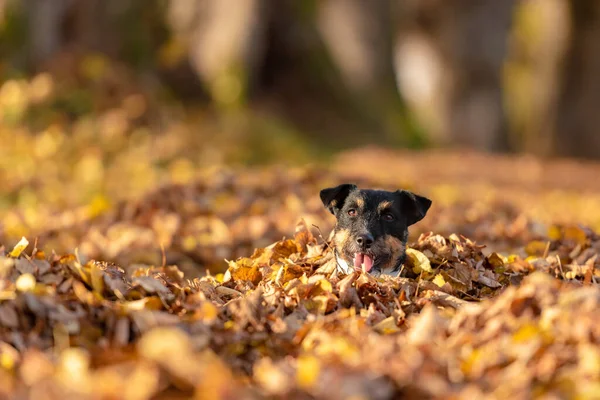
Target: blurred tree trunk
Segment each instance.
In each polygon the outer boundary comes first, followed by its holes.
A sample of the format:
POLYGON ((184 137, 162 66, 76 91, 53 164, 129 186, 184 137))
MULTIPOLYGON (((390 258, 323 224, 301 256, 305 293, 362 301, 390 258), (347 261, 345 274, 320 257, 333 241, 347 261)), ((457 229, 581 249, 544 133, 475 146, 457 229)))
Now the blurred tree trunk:
POLYGON ((170 0, 168 11, 168 22, 175 39, 185 47, 190 65, 203 82, 212 97, 217 103, 225 105, 242 101, 246 93, 246 89, 256 75, 264 55, 266 23, 265 16, 265 0, 170 0))
POLYGON ((254 96, 258 95, 267 102, 269 108, 276 110, 306 131, 339 145, 351 145, 353 135, 357 142, 364 142, 364 135, 368 133, 375 143, 404 141, 403 135, 411 131, 396 87, 392 59, 393 20, 391 10, 391 0, 333 0, 302 2, 291 0, 171 0, 169 8, 169 23, 172 30, 187 49, 191 64, 206 86, 213 100, 222 105, 242 103, 248 90, 254 96), (350 136, 350 140, 345 142, 339 139, 350 136))
POLYGON ((516 150, 543 156, 550 155, 555 151, 552 133, 556 125, 557 103, 560 86, 561 63, 564 58, 569 28, 569 16, 568 3, 564 0, 530 0, 518 4, 510 40, 510 50, 505 65, 504 84, 506 109, 509 116, 511 145, 516 150))
POLYGON ((26 16, 28 24, 28 57, 32 65, 38 65, 45 62, 62 48, 64 40, 62 30, 69 8, 73 5, 71 0, 55 0, 51 1, 41 0, 23 0, 24 12, 26 16))
POLYGON ((555 132, 556 141, 555 145, 556 153, 561 155, 594 158, 600 157, 600 9, 600 3, 596 0, 570 0, 571 34, 566 55, 561 89, 560 94, 555 132))
POLYGON ((406 111, 405 105, 398 90, 394 65, 394 35, 396 23, 395 14, 395 6, 391 0, 327 0, 318 3, 317 18, 317 26, 329 53, 342 76, 344 83, 360 101, 359 107, 367 117, 380 122, 376 125, 383 138, 392 143, 398 143, 419 145, 423 142, 423 138, 406 111))
POLYGON ((159 14, 159 2, 150 0, 14 0, 21 6, 21 10, 27 20, 26 49, 29 66, 35 69, 43 69, 47 62, 63 52, 82 54, 98 52, 117 58, 129 58, 136 62, 143 58, 142 53, 149 54, 155 50, 155 32, 159 31, 162 21, 152 20, 153 14, 159 14))
POLYGON ((450 109, 450 129, 455 140, 462 144, 472 144, 480 149, 504 151, 508 149, 507 124, 503 105, 502 74, 503 65, 507 51, 507 42, 515 0, 461 0, 448 17, 449 30, 457 30, 457 36, 449 43, 449 50, 446 54, 453 76, 453 82, 448 100, 450 109))
POLYGON ((506 44, 516 0, 433 0, 427 1, 413 0, 402 3, 398 53, 398 67, 402 90, 424 91, 423 95, 406 93, 407 97, 422 103, 415 106, 430 112, 434 108, 433 117, 437 121, 428 127, 435 130, 432 134, 442 143, 463 146, 468 146, 483 150, 508 150, 507 126, 503 104, 502 72, 506 51, 506 44))
POLYGON ((338 66, 345 80, 352 89, 363 92, 382 91, 395 92, 395 75, 393 67, 392 51, 393 47, 392 38, 393 23, 391 2, 387 0, 328 0, 318 3, 317 18, 318 28, 334 61, 338 66))

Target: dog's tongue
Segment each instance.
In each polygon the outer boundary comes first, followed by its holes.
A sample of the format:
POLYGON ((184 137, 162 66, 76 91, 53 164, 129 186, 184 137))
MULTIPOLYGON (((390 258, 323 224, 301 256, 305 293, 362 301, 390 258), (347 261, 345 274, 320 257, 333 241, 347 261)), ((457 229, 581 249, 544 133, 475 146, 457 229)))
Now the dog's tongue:
POLYGON ((373 260, 371 256, 366 254, 360 253, 356 253, 354 259, 354 267, 357 269, 362 269, 362 265, 364 264, 364 268, 366 272, 370 271, 373 265, 373 260))

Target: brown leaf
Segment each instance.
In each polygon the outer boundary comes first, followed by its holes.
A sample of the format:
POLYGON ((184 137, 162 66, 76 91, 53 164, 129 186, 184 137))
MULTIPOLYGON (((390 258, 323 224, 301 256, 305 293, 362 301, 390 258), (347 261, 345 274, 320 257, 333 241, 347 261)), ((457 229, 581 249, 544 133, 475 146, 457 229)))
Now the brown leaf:
POLYGON ((354 272, 347 276, 337 284, 339 290, 340 304, 344 307, 350 307, 363 308, 363 305, 359 297, 356 289, 353 284, 357 279, 360 273, 354 272))
POLYGON ((6 328, 17 329, 19 326, 19 322, 18 315, 13 305, 9 303, 4 304, 0 305, 0 324, 6 328))
POLYGON ((160 294, 169 293, 169 289, 165 286, 158 280, 152 277, 148 276, 143 276, 141 277, 137 277, 133 278, 132 284, 140 286, 142 288, 149 294, 162 293, 160 294))
POLYGON ((308 244, 316 244, 316 240, 312 233, 309 230, 304 219, 301 219, 296 226, 294 238, 298 252, 305 253, 308 251, 308 244))

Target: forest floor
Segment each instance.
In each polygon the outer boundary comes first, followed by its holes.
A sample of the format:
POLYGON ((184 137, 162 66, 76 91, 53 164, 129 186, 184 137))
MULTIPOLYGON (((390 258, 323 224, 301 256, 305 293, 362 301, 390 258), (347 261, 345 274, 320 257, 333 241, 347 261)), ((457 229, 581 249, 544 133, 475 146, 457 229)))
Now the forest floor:
POLYGON ((0 334, 0 397, 23 398, 123 399, 178 398, 219 399, 299 398, 328 399, 457 398, 600 398, 600 329, 596 319, 600 303, 600 235, 600 164, 490 155, 456 151, 400 152, 369 148, 340 153, 326 165, 233 167, 197 167, 188 162, 168 161, 166 177, 133 161, 144 153, 112 157, 113 167, 105 167, 92 150, 75 169, 50 169, 59 151, 46 151, 44 146, 62 148, 51 131, 39 146, 29 143, 34 163, 5 161, 0 218, 0 334), (426 218, 411 228, 406 278, 375 278, 362 272, 338 277, 332 274, 331 252, 327 240, 334 221, 320 202, 318 190, 349 181, 361 187, 404 188, 429 197, 434 203, 426 218))

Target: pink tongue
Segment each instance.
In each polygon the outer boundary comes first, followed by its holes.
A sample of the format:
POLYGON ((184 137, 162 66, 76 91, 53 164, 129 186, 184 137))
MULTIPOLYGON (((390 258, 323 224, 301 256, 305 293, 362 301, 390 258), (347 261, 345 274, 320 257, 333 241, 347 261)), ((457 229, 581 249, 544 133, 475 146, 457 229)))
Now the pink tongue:
POLYGON ((370 271, 373 265, 373 261, 372 257, 366 254, 360 253, 356 253, 354 259, 354 267, 357 269, 362 269, 362 265, 364 264, 364 268, 368 273, 370 271))
POLYGON ((354 259, 354 267, 357 269, 361 269, 361 267, 363 263, 364 255, 361 253, 356 253, 354 259))
POLYGON ((370 271, 373 265, 373 260, 371 256, 365 254, 364 256, 364 260, 363 262, 365 270, 368 272, 370 271))

